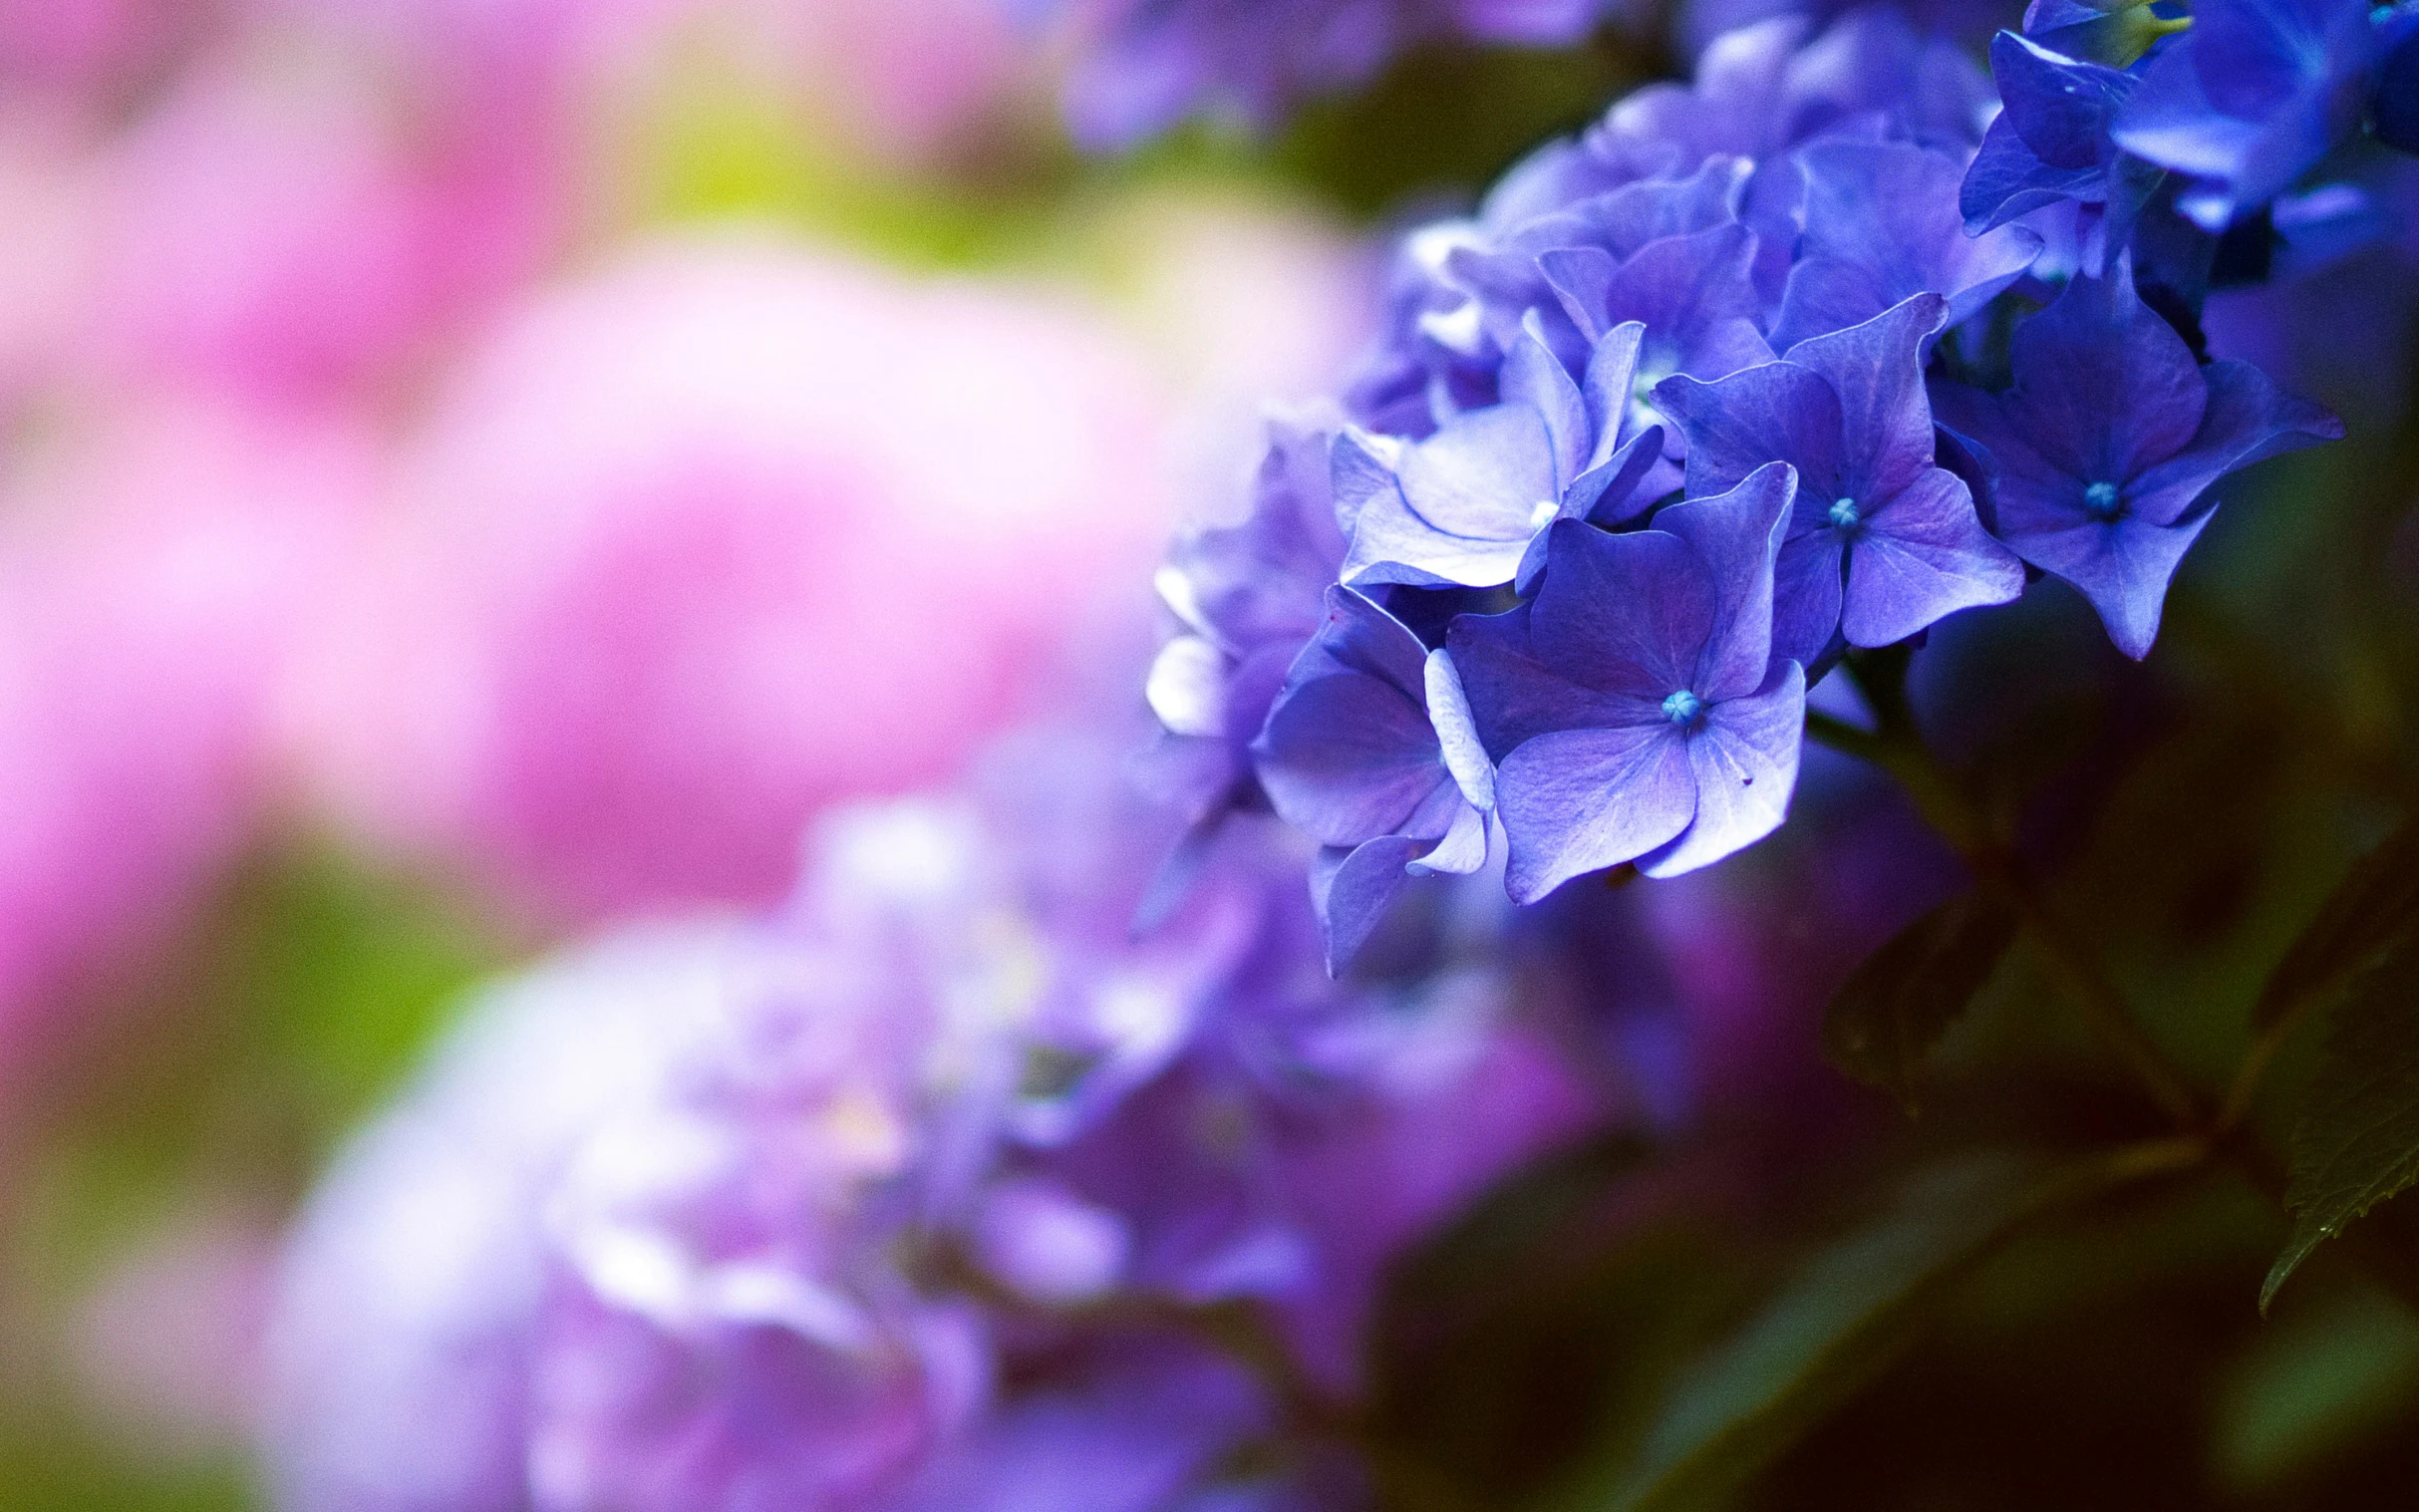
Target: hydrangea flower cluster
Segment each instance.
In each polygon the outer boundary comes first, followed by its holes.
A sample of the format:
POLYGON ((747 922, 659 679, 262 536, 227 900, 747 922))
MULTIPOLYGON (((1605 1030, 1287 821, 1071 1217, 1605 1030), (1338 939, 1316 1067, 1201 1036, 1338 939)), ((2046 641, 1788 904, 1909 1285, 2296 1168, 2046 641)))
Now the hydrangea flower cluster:
POLYGON ((1880 10, 1852 12, 1819 33, 1789 17, 1730 32, 1707 49, 1692 83, 1648 87, 1514 168, 1469 217, 1416 228, 1399 245, 1384 339, 1339 407, 1277 422, 1246 518, 1180 540, 1159 585, 1181 625, 1148 680, 1168 772, 1206 834, 1226 811, 1265 803, 1324 847, 1313 886, 1333 963, 1351 958, 1408 876, 1474 873, 1498 852, 1517 903, 1614 865, 1663 877, 1721 860, 1782 822, 1797 771, 1805 693, 1851 650, 1907 643, 1952 612, 2010 602, 2043 573, 2079 589, 2128 656, 2150 652, 2169 580, 2216 507, 2211 484, 2253 461, 2341 435, 2340 424, 2240 361, 2207 360, 2196 315, 2225 247, 2292 222, 2279 196, 2368 117, 2390 130, 2396 106, 2380 96, 2405 18, 2350 5, 2209 0, 2189 29, 2119 69, 2052 50, 2177 31, 2151 11, 2076 21, 2043 0, 2030 37, 2002 33, 1993 51, 1999 91, 1966 56, 1880 10))
POLYGON ((1295 851, 1274 825, 1233 832, 1180 909, 1140 944, 1127 927, 1166 830, 1116 778, 1125 743, 1035 734, 972 795, 852 809, 825 823, 802 891, 782 913, 742 926, 642 931, 541 969, 487 1001, 411 1097, 357 1143, 305 1216, 284 1283, 271 1453, 282 1506, 304 1511, 568 1509, 1275 1509, 1357 1505, 1351 1462, 1305 1429, 1301 1403, 1349 1398, 1362 1318, 1385 1260, 1511 1165, 1603 1121, 1603 1069, 1533 1025, 1511 1022, 1495 972, 1438 959, 1375 985, 1337 986, 1321 969, 1295 851))
POLYGON ((1219 112, 1266 127, 1302 98, 1365 83, 1406 47, 1443 37, 1528 46, 1566 45, 1584 37, 1610 7, 1606 0, 1007 0, 1030 19, 1059 18, 1076 32, 1083 59, 1067 89, 1066 114, 1077 140, 1093 149, 1129 147, 1200 111, 1219 112))

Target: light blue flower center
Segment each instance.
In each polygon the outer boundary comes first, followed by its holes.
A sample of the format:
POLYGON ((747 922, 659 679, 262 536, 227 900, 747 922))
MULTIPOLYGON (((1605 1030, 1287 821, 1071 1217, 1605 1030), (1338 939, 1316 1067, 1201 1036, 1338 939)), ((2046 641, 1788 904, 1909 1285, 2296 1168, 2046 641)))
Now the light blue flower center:
POLYGON ((1834 500, 1829 508, 1828 517, 1833 525, 1842 529, 1854 528, 1860 521, 1861 516, 1857 501, 1852 497, 1843 496, 1834 500))
POLYGON ((2096 520, 2106 521, 2114 519, 2122 508, 2116 483, 2104 480, 2091 482, 2084 491, 2084 502, 2087 513, 2096 520))
POLYGON ((1663 701, 1662 710, 1665 717, 1674 724, 1683 726, 1693 723, 1703 710, 1702 701, 1691 691, 1684 689, 1671 693, 1663 701))

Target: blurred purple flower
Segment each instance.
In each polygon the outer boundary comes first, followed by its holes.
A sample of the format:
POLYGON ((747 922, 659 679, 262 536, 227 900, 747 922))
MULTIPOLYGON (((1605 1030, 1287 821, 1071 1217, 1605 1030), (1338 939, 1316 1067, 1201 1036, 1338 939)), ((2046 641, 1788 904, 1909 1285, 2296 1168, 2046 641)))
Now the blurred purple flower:
POLYGON ((1031 17, 1058 15, 1070 20, 1083 54, 1066 94, 1067 115, 1078 144, 1095 151, 1127 148, 1199 112, 1231 113, 1254 127, 1268 128, 1303 98, 1366 84, 1399 52, 1415 44, 1453 37, 1524 46, 1561 46, 1584 38, 1606 8, 1603 0, 1002 0, 1031 17))
POLYGON ((2339 143, 2358 131, 2374 87, 2380 37, 2363 0, 2200 0, 2189 30, 2152 57, 2113 126, 2114 141, 2125 151, 2196 181, 2178 205, 2194 222, 2213 232, 2274 198, 2339 143))
POLYGON ((1215 817, 1243 799, 1252 781, 1249 751, 1296 655, 1324 621, 1324 592, 1337 578, 1347 553, 1332 474, 1336 427, 1313 415, 1270 419, 1267 444, 1254 472, 1249 516, 1237 523, 1192 530, 1178 537, 1156 579, 1159 594, 1181 626, 1153 663, 1144 691, 1166 734, 1153 764, 1167 794, 1193 818, 1215 817))
POLYGON ((1942 424, 1984 449, 1996 472, 1987 523, 2023 559, 2072 583, 2090 599, 2119 649, 2140 660, 2154 643, 2168 582, 2217 506, 2205 493, 2222 475, 2269 456, 2342 436, 2342 424, 2317 407, 2282 393, 2256 367, 2228 360, 2198 366, 2188 345, 2135 292, 2123 262, 2105 278, 2076 277, 2053 305, 2018 328, 2013 341, 2013 388, 1999 397, 1944 381, 1933 386, 1933 402, 1942 424))

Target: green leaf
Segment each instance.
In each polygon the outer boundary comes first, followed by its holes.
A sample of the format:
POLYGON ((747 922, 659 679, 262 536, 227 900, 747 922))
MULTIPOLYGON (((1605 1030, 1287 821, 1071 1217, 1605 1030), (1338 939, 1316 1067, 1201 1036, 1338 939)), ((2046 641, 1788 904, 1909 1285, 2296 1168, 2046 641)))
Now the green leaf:
POLYGON ((1982 1152, 1933 1167, 1911 1178, 1888 1213, 1817 1255, 1761 1312, 1678 1380, 1622 1476, 1609 1488, 1586 1490, 1559 1505, 1613 1512, 1665 1512, 1708 1505, 1731 1493, 1889 1364, 1914 1336, 1936 1300, 2031 1220, 2133 1181, 2186 1168, 2204 1154, 2192 1141, 2172 1139, 2061 1167, 2003 1152, 1982 1152))
POLYGON ((2419 819, 2412 820, 2354 863, 2268 977, 2255 1010, 2254 1025, 2267 1029, 2296 1005, 2332 988, 2370 964, 2419 925, 2419 819))
POLYGON ((1823 1043, 1831 1061, 1853 1078, 1896 1094, 1912 1114, 1924 1060, 1935 1044, 1986 983, 2011 943, 2018 923, 2013 907, 1993 890, 1977 889, 1941 905, 1909 925, 1860 966, 1830 1003, 1823 1027, 1823 1043))
POLYGON ((2292 1233, 2262 1288, 2259 1305, 2264 1313, 2280 1286, 2315 1248, 2349 1222, 2419 1180, 2419 940, 2407 940, 2357 980, 2337 1010, 2293 1139, 2287 1205, 2295 1211, 2292 1233))

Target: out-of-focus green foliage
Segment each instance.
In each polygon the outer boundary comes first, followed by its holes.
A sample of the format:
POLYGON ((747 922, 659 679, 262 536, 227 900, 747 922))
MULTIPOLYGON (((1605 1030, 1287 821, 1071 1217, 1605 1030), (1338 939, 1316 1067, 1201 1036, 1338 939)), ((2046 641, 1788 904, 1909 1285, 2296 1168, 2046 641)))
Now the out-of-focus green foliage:
POLYGON ((8 1308, 0 1313, 0 1509, 195 1512, 254 1504, 246 1458, 227 1444, 166 1445, 130 1456, 144 1424, 109 1424, 125 1405, 100 1402, 77 1362, 92 1295, 149 1235, 198 1204, 223 1204, 255 1222, 265 1263, 279 1216, 299 1197, 328 1153, 408 1072, 464 986, 501 964, 504 943, 462 905, 421 884, 372 875, 318 844, 292 842, 259 854, 236 873, 184 939, 101 1024, 98 1043, 72 1046, 11 1126, 20 1143, 6 1190, 8 1308))

